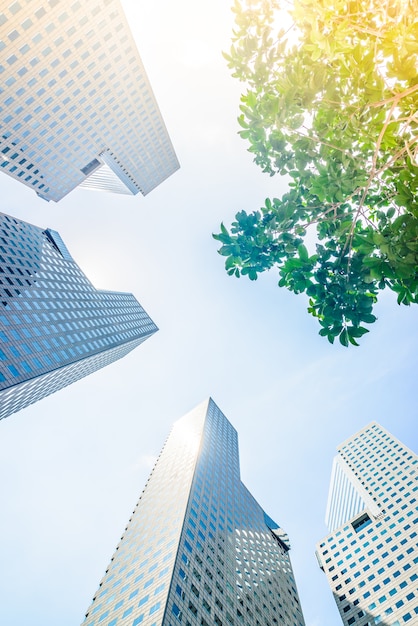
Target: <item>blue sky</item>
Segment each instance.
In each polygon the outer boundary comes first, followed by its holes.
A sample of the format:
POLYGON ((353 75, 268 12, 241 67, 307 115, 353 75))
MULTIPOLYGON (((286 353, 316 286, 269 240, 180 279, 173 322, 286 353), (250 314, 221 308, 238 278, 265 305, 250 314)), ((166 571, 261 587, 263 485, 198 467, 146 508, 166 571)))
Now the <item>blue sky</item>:
POLYGON ((1 176, 2 210, 40 226, 58 230, 77 263, 97 287, 133 292, 161 330, 123 360, 1 422, 0 444, 1 497, 0 536, 2 563, 0 570, 0 622, 9 626, 71 626, 81 621, 172 423, 210 394, 239 432, 242 479, 269 515, 285 528, 292 542, 292 559, 307 626, 334 626, 339 623, 338 611, 314 556, 315 543, 327 533, 323 521, 333 455, 337 444, 374 419, 414 450, 418 449, 416 420, 417 308, 398 307, 392 294, 385 294, 377 308, 378 320, 357 350, 330 345, 317 334, 319 326, 306 312, 306 301, 276 287, 278 277, 271 271, 255 283, 227 277, 212 236, 222 220, 229 224, 237 210, 258 208, 268 195, 278 195, 286 188, 282 180, 266 177, 253 165, 244 142, 236 135, 240 86, 229 75, 220 51, 228 48, 233 19, 225 0, 167 2, 123 1, 127 15, 182 168, 148 196, 131 198, 77 189, 58 204, 48 204, 7 176, 1 176))

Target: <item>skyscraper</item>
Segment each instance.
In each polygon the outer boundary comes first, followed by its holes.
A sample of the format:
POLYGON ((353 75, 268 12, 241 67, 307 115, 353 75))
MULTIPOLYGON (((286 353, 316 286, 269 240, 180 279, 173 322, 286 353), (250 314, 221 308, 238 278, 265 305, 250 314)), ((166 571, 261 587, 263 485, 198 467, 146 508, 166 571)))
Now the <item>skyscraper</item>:
POLYGON ((417 493, 418 487, 418 458, 414 453, 374 421, 338 447, 338 455, 334 461, 327 510, 327 521, 330 533, 317 547, 317 554, 320 566, 325 573, 333 593, 344 625, 366 626, 402 626, 406 623, 418 624, 418 545, 417 541, 418 523, 417 493))
POLYGON ((140 191, 144 196, 179 168, 178 162, 119 0, 91 0, 87 1, 45 0, 41 3, 12 1, 2 3, 0 10, 0 38, 2 87, 0 91, 0 167, 4 172, 33 189, 43 199, 58 201, 80 184, 117 193, 136 194, 140 191))
POLYGON ((154 333, 158 329, 132 294, 98 290, 92 285, 74 261, 58 233, 49 229, 45 230, 0 213, 0 419, 13 413, 122 357, 154 333))
POLYGON ((176 422, 154 467, 86 615, 83 626, 103 625, 110 626, 175 626, 178 622, 185 626, 239 625, 248 626, 303 626, 304 622, 289 557, 289 542, 286 534, 263 510, 240 480, 237 433, 213 401, 208 400, 176 422))

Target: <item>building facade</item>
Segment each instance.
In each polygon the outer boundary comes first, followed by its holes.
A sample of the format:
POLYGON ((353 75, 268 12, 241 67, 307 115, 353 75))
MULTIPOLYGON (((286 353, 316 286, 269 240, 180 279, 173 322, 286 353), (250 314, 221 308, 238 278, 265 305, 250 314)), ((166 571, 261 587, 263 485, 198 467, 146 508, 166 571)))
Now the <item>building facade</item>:
POLYGON ((55 231, 42 229, 4 214, 0 214, 0 420, 15 412, 122 357, 153 334, 158 329, 132 294, 96 290, 74 261, 59 234, 55 231))
POLYGON ((176 422, 154 467, 86 615, 83 626, 176 626, 229 626, 303 626, 304 622, 289 556, 289 542, 286 534, 263 510, 240 480, 237 433, 213 401, 208 400, 176 422))
POLYGON ((12 0, 0 6, 0 169, 32 189, 44 199, 57 201, 79 185, 120 193, 145 195, 178 169, 179 165, 169 137, 119 0, 45 0, 38 2, 31 0, 12 0))
POLYGON ((330 533, 317 547, 317 555, 320 566, 326 575, 345 626, 398 626, 418 624, 418 509, 417 502, 418 480, 418 456, 378 424, 373 422, 338 447, 338 455, 334 461, 327 510, 327 521, 330 533))

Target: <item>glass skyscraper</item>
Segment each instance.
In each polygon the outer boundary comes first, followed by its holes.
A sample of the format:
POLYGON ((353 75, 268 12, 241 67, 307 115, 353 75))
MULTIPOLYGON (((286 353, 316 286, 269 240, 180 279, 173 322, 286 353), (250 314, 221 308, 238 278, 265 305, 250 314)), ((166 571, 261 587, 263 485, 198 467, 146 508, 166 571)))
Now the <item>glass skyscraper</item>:
POLYGON ((11 0, 0 5, 0 69, 2 86, 0 92, 0 169, 32 189, 44 199, 57 201, 79 185, 120 193, 145 195, 178 169, 179 164, 119 0, 44 0, 40 2, 11 0))
POLYGON ((327 521, 330 533, 317 547, 317 554, 320 566, 326 575, 336 601, 344 626, 402 626, 408 622, 411 626, 418 624, 418 509, 417 502, 418 480, 418 456, 378 424, 373 422, 350 438, 338 447, 338 455, 334 461, 327 510, 327 521))
POLYGON ((132 294, 99 290, 95 289, 74 261, 59 234, 51 229, 42 229, 4 214, 0 214, 0 420, 15 412, 122 357, 154 333, 158 329, 132 294))
POLYGON ((242 483, 240 477, 237 432, 212 400, 208 400, 176 422, 159 456, 86 615, 83 626, 174 626, 178 624, 185 626, 303 626, 304 622, 289 556, 289 542, 286 533, 267 515, 242 483))

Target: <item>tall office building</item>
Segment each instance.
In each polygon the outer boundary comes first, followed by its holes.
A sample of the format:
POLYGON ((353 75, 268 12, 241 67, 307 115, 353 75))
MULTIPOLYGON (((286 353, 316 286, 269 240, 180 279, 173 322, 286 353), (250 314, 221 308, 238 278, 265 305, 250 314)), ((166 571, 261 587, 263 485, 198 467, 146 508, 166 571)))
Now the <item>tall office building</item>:
POLYGON ((241 625, 246 626, 303 626, 304 622, 289 557, 289 543, 286 534, 263 510, 240 480, 237 433, 213 401, 209 400, 194 409, 175 424, 154 467, 86 615, 83 626, 138 626, 174 626, 179 623, 185 626, 241 625))
POLYGON ((418 487, 418 458, 414 453, 374 421, 338 447, 338 455, 334 461, 327 510, 327 522, 330 533, 317 547, 317 554, 320 566, 325 573, 333 593, 344 625, 366 626, 402 626, 406 623, 418 625, 418 545, 417 541, 418 523, 417 493, 418 487))
POLYGON ((158 329, 132 294, 98 290, 92 285, 74 261, 58 233, 49 229, 45 230, 0 213, 0 419, 13 413, 122 357, 154 333, 158 329))
POLYGON ((179 168, 178 162, 119 0, 44 0, 37 2, 30 0, 11 0, 0 5, 0 19, 1 82, 0 89, 0 169, 30 187, 44 199, 57 201, 79 185, 128 194, 146 194, 179 168))

